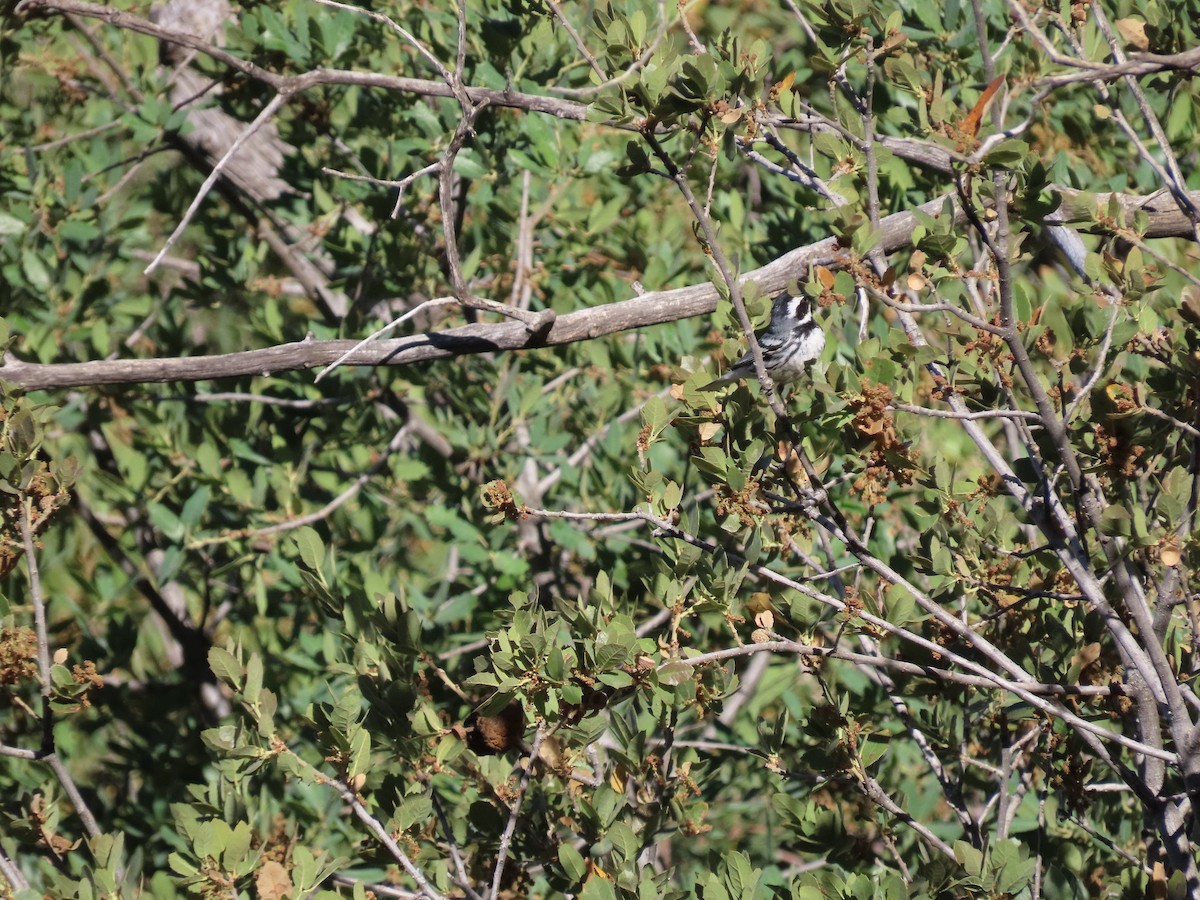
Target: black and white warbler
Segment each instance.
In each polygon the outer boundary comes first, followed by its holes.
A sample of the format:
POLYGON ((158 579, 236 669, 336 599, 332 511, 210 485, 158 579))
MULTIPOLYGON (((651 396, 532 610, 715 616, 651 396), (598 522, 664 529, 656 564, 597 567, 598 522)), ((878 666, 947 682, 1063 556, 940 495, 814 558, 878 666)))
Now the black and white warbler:
MULTIPOLYGON (((766 371, 776 384, 787 384, 799 379, 809 364, 820 356, 825 344, 825 334, 814 320, 809 299, 804 296, 796 296, 785 292, 774 298, 770 324, 758 337, 766 371)), ((725 374, 699 389, 712 390, 737 380, 755 375, 753 357, 748 351, 725 374)))

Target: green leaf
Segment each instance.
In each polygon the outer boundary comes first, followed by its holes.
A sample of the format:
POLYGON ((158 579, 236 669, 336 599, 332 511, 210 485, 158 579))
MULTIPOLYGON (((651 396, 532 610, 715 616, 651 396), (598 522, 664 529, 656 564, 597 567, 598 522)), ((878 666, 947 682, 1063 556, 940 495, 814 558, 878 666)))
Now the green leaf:
POLYGON ((173 852, 168 857, 168 863, 172 871, 181 876, 186 877, 192 877, 199 874, 199 869, 191 863, 186 860, 179 853, 173 852))
POLYGON ((884 756, 889 747, 889 741, 885 735, 870 735, 860 744, 860 758, 864 767, 868 768, 884 756))
POLYGON ((0 211, 0 237, 8 237, 15 236, 25 233, 26 225, 18 219, 0 211))
POLYGON ((826 131, 819 131, 813 138, 814 149, 819 153, 829 159, 837 161, 844 159, 849 155, 849 147, 835 135, 826 131))
POLYGON ((324 545, 316 530, 309 526, 303 526, 292 533, 292 539, 299 551, 302 560, 309 569, 316 571, 320 571, 324 563, 325 551, 324 545))
POLYGON ((565 843, 559 846, 558 858, 567 876, 572 883, 581 883, 587 872, 586 863, 579 851, 570 844, 565 843))
POLYGON ((730 896, 750 899, 754 897, 762 874, 761 870, 755 869, 751 864, 749 857, 739 851, 734 851, 725 855, 722 861, 722 867, 724 871, 724 880, 729 889, 730 896))
POLYGON ((954 846, 955 858, 968 874, 974 876, 980 875, 983 870, 984 857, 982 852, 963 841, 957 841, 954 846))
POLYGON ((26 250, 22 255, 22 266, 23 272, 31 288, 39 293, 43 293, 49 290, 51 283, 51 278, 48 270, 41 258, 31 251, 26 250))
POLYGON ((471 151, 463 150, 454 158, 453 168, 454 172, 464 178, 471 179, 481 179, 487 174, 487 170, 471 151))
POLYGON ((238 822, 232 830, 225 847, 223 857, 223 863, 227 871, 234 871, 246 858, 249 853, 253 834, 252 830, 247 822, 238 822))
POLYGON ((293 848, 292 855, 293 863, 292 880, 296 890, 300 892, 306 891, 315 886, 317 873, 317 863, 312 853, 305 845, 298 845, 293 848))
POLYGON ((1008 139, 999 143, 988 152, 984 159, 985 165, 1007 168, 1014 168, 1021 165, 1029 151, 1029 147, 1025 142, 1018 139, 1008 139))
POLYGON ((600 672, 620 667, 628 661, 636 637, 626 623, 614 622, 608 627, 597 633, 594 646, 595 671, 600 672))
POLYGON ((433 813, 432 801, 429 795, 422 793, 405 798, 397 808, 392 819, 395 828, 402 831, 406 831, 414 825, 427 821, 433 813))
POLYGON ((617 860, 634 861, 641 849, 641 843, 637 838, 632 828, 624 822, 616 821, 607 830, 606 835, 613 845, 617 860))
POLYGON ((585 884, 579 895, 580 900, 616 900, 616 894, 611 881, 598 875, 592 875, 585 884))
POLYGON ((172 541, 179 541, 184 536, 184 527, 178 516, 174 512, 162 505, 151 501, 147 506, 147 512, 152 523, 165 537, 172 541))
POLYGON ((257 704, 262 689, 263 665, 261 656, 257 653, 251 653, 246 668, 246 683, 241 695, 248 704, 257 704))
POLYGON ((676 686, 692 678, 695 672, 695 667, 678 660, 674 660, 661 665, 657 670, 657 679, 659 683, 669 686, 676 686))
POLYGON ((236 691, 241 690, 243 671, 242 666, 234 655, 224 648, 213 646, 208 652, 208 661, 210 668, 216 677, 236 691))

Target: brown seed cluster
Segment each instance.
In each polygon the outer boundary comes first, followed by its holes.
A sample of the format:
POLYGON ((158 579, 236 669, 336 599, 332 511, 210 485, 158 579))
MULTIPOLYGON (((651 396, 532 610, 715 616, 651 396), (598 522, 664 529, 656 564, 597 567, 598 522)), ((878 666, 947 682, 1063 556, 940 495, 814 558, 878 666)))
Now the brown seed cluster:
POLYGON ((717 485, 715 489, 717 515, 723 518, 732 514, 738 517, 742 527, 753 527, 762 515, 763 509, 755 502, 760 485, 758 481, 748 480, 741 490, 735 492, 726 485, 717 485))
POLYGON ((45 527, 48 521, 57 510, 66 506, 70 499, 69 488, 78 469, 78 462, 73 456, 52 464, 45 461, 39 451, 42 427, 33 414, 23 408, 23 397, 9 396, 0 389, 0 451, 8 460, 5 489, 0 492, 0 578, 15 568, 25 549, 21 523, 28 516, 29 530, 35 538, 45 527))
POLYGON ((72 677, 76 684, 87 687, 87 691, 82 692, 75 698, 79 709, 91 708, 90 691, 104 687, 103 677, 97 673, 95 663, 91 661, 86 661, 81 665, 72 666, 72 677))
POLYGON ((498 512, 510 519, 525 519, 528 515, 528 511, 524 504, 517 501, 506 482, 502 480, 493 480, 482 487, 482 498, 485 506, 498 512))
POLYGON ((35 632, 31 629, 24 627, 0 629, 0 685, 11 686, 33 677, 36 673, 36 661, 37 644, 35 632))
POLYGON ((1100 424, 1095 424, 1094 433, 1097 452, 1101 463, 1106 467, 1114 470, 1123 477, 1129 478, 1137 474, 1138 462, 1147 450, 1145 446, 1134 443, 1118 433, 1113 433, 1100 424))
POLYGON ((913 462, 910 449, 900 438, 896 430, 894 414, 889 407, 894 397, 889 387, 863 381, 861 394, 848 403, 855 413, 851 426, 860 436, 870 439, 871 445, 866 468, 853 485, 853 489, 870 505, 886 500, 886 491, 889 484, 907 485, 912 483, 913 462))

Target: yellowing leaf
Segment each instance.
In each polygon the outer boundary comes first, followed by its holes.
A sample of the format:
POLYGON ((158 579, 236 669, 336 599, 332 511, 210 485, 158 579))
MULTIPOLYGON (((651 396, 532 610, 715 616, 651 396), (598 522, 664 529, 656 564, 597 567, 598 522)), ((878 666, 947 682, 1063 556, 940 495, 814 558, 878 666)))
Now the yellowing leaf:
POLYGON ((293 886, 288 870, 276 860, 266 860, 259 868, 255 878, 258 896, 264 900, 280 900, 291 895, 293 886))
POLYGON ((1116 20, 1114 24, 1126 44, 1143 51, 1149 49, 1149 41, 1145 28, 1145 22, 1139 19, 1130 17, 1116 20))

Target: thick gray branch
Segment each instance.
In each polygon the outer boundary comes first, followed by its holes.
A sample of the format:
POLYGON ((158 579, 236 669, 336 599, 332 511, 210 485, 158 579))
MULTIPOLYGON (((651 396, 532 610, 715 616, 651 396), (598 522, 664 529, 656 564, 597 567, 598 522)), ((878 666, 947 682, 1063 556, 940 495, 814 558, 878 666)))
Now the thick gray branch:
MULTIPOLYGON (((464 355, 566 344, 711 313, 719 297, 713 285, 704 283, 671 290, 648 293, 627 300, 561 315, 546 334, 532 339, 523 323, 475 324, 421 335, 376 342, 353 353, 345 365, 400 366, 464 355)), ((0 369, 0 378, 31 390, 127 383, 184 382, 279 373, 330 365, 358 343, 350 340, 305 341, 231 354, 157 359, 112 360, 61 364, 34 364, 6 355, 0 369)), ((846 259, 834 238, 795 249, 741 278, 742 282, 755 281, 764 295, 786 289, 790 281, 806 278, 811 266, 839 267, 846 259)), ((1164 195, 1162 201, 1133 195, 1116 195, 1123 208, 1146 211, 1156 236, 1162 236, 1163 223, 1179 219, 1176 236, 1190 236, 1190 225, 1178 212, 1178 208, 1164 195)), ((901 212, 885 217, 880 224, 880 249, 889 254, 909 244, 916 221, 912 212, 901 212)), ((1071 200, 1055 215, 1056 221, 1091 220, 1093 208, 1078 192, 1062 191, 1071 200)), ((948 197, 940 197, 918 208, 925 215, 940 217, 948 197)), ((950 200, 957 221, 963 217, 956 201, 950 200)), ((1110 195, 1095 195, 1104 209, 1110 195)))

